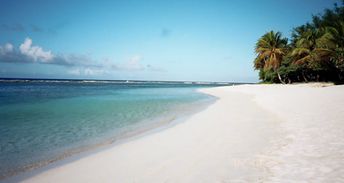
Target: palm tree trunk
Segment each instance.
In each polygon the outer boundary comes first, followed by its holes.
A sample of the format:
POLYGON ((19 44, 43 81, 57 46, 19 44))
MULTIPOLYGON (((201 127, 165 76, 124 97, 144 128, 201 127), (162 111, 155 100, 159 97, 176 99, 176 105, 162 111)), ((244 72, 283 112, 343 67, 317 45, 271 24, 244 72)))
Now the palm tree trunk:
POLYGON ((277 73, 279 80, 282 84, 286 84, 282 79, 278 71, 277 72, 277 73))
POLYGON ((287 81, 288 79, 288 84, 291 84, 292 82, 290 78, 288 76, 287 81))
POLYGON ((304 72, 302 72, 302 76, 305 82, 306 82, 307 84, 308 80, 306 77, 304 72))
POLYGON ((341 72, 337 67, 337 76, 339 81, 342 81, 342 76, 341 72))

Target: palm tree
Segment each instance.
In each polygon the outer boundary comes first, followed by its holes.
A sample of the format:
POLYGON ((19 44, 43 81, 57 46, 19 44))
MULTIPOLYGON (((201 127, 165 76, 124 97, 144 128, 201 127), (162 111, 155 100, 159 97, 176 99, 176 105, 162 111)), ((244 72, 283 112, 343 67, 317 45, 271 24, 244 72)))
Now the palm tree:
POLYGON ((329 31, 332 37, 332 41, 336 44, 336 47, 344 47, 344 21, 340 21, 336 23, 336 25, 329 29, 329 31))
POLYGON ((339 21, 334 27, 330 27, 329 30, 331 36, 330 36, 329 40, 332 44, 331 45, 331 54, 330 58, 339 72, 338 75, 340 81, 342 78, 342 76, 341 76, 344 71, 344 21, 339 21))
POLYGON ((286 83, 282 80, 282 79, 278 71, 278 70, 281 65, 282 60, 283 58, 287 53, 287 42, 288 42, 287 38, 283 38, 281 33, 279 32, 270 31, 265 34, 260 38, 256 44, 255 51, 257 55, 256 60, 255 58, 254 65, 255 69, 262 69, 265 71, 272 69, 277 73, 279 81, 284 84, 286 83))
MULTIPOLYGON (((295 44, 295 48, 292 50, 291 55, 294 59, 293 64, 300 65, 304 68, 302 74, 303 77, 306 82, 308 81, 305 75, 305 71, 308 69, 315 69, 315 70, 319 68, 324 69, 326 64, 330 61, 330 56, 332 53, 331 47, 333 47, 332 40, 332 36, 330 31, 331 29, 327 27, 319 29, 315 28, 309 28, 303 31, 304 32, 299 32, 299 35, 296 40, 294 40, 295 44)), ((317 79, 320 77, 317 75, 317 79)))

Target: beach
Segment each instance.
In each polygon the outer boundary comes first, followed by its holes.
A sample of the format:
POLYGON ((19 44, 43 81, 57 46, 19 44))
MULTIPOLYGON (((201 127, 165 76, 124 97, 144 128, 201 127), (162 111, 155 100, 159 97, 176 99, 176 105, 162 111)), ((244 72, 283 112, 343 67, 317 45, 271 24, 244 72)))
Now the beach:
POLYGON ((344 178, 344 86, 331 86, 323 87, 319 84, 281 85, 244 85, 220 87, 201 89, 201 92, 217 97, 216 101, 205 109, 189 117, 182 122, 168 128, 136 138, 127 142, 116 145, 61 165, 47 169, 22 180, 24 182, 160 182, 343 182, 344 178))

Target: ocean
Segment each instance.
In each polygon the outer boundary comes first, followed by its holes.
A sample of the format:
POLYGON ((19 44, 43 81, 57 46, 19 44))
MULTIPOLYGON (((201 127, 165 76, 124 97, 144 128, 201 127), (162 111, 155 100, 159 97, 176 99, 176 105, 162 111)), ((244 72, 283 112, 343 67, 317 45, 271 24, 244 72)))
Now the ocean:
POLYGON ((147 131, 151 129, 163 126, 171 123, 182 116, 185 116, 201 109, 215 100, 213 97, 197 92, 199 88, 227 85, 229 83, 213 83, 138 81, 108 81, 86 80, 50 80, 28 79, 0 79, 0 179, 15 175, 21 172, 41 167, 63 158, 101 146, 112 144, 116 142, 147 131))

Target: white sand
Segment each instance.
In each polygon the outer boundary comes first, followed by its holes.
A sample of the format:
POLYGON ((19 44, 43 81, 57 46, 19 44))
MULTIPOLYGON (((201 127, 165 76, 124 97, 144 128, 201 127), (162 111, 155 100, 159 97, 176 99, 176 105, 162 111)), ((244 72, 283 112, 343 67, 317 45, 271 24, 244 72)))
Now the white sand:
POLYGON ((203 92, 219 97, 219 100, 204 110, 192 116, 185 121, 172 127, 110 148, 58 167, 50 169, 25 180, 24 182, 152 182, 291 182, 344 182, 344 86, 334 86, 322 88, 303 85, 244 85, 242 86, 213 88, 203 90, 203 92))
POLYGON ((301 85, 288 86, 278 85, 243 86, 231 89, 231 91, 236 91, 255 95, 255 101, 261 106, 283 119, 281 127, 287 134, 281 139, 276 139, 266 156, 275 163, 275 166, 270 166, 271 174, 267 182, 344 182, 344 86, 319 87, 319 84, 301 85))

